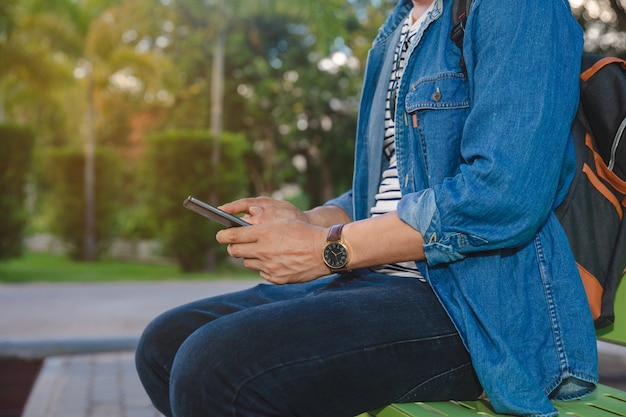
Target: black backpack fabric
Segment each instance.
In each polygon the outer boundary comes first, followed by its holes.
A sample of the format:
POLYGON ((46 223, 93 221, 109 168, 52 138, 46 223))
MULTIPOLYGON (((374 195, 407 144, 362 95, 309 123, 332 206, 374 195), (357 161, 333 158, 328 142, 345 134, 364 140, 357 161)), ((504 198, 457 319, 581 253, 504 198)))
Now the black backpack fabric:
MULTIPOLYGON (((581 67, 581 92, 579 108, 572 129, 576 152, 577 171, 565 199, 555 211, 566 233, 582 279, 595 323, 597 329, 609 326, 614 322, 614 301, 617 288, 626 271, 626 222, 623 215, 626 210, 626 62, 618 58, 584 54, 581 67)), ((460 49, 463 57, 463 36, 472 0, 455 0, 452 17, 453 27, 451 38, 460 49)), ((464 61, 461 57, 461 68, 465 71, 464 61)))
POLYGON ((605 327, 614 322, 614 299, 618 284, 626 271, 626 223, 623 218, 626 207, 626 139, 623 126, 626 121, 626 62, 619 59, 594 55, 583 55, 581 82, 581 98, 577 115, 572 128, 576 150, 577 169, 576 175, 565 200, 557 209, 556 213, 567 235, 579 269, 597 328, 605 327))

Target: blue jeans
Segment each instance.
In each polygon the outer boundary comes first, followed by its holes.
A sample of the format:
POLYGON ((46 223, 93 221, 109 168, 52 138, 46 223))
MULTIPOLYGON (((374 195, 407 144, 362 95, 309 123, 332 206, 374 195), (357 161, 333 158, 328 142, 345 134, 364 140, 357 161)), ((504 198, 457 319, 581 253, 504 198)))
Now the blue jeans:
POLYGON ((178 417, 225 416, 255 417, 260 416, 350 416, 394 402, 425 400, 474 399, 482 392, 468 354, 453 324, 428 285, 413 278, 391 277, 361 270, 339 276, 318 279, 309 283, 284 286, 260 285, 251 289, 194 302, 169 311, 154 320, 146 329, 137 348, 136 361, 140 378, 155 406, 165 415, 178 417))

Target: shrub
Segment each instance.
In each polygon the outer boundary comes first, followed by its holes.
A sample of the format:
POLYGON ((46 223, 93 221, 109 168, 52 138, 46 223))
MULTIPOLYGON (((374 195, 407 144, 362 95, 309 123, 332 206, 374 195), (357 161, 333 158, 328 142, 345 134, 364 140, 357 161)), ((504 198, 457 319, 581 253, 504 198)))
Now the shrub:
POLYGON ((0 260, 18 257, 22 254, 23 235, 27 224, 26 195, 26 185, 30 170, 35 138, 34 132, 26 127, 14 125, 0 125, 0 235, 0 260))
POLYGON ((149 138, 145 156, 143 176, 145 184, 145 201, 153 218, 151 223, 159 225, 158 235, 161 239, 168 253, 176 258, 182 270, 187 272, 207 269, 212 260, 206 255, 212 251, 219 252, 214 236, 220 226, 182 207, 182 202, 189 194, 206 201, 225 202, 242 196, 248 184, 248 179, 243 155, 247 148, 247 143, 243 135, 224 133, 221 139, 221 160, 218 167, 211 166, 214 142, 211 134, 206 131, 173 131, 153 135, 149 138))
MULTIPOLYGON (((67 245, 67 253, 69 257, 75 260, 85 259, 86 208, 84 172, 85 168, 85 156, 83 150, 78 148, 57 148, 46 153, 44 172, 50 187, 48 199, 48 208, 51 212, 51 221, 50 230, 67 245)), ((117 212, 120 206, 118 199, 120 183, 119 159, 111 150, 98 149, 95 156, 95 184, 94 188, 95 198, 95 228, 96 256, 99 257, 107 250, 116 231, 116 224, 117 212)))

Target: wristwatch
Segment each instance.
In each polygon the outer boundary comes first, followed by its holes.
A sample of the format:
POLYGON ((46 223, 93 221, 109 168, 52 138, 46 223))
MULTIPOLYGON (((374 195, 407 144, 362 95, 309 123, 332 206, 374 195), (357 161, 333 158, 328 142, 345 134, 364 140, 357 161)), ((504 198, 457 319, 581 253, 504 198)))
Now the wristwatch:
POLYGON ((323 251, 323 259, 325 263, 329 268, 332 274, 333 273, 349 272, 347 266, 349 257, 347 248, 343 243, 341 237, 342 230, 344 225, 342 223, 331 227, 328 234, 326 244, 323 251))

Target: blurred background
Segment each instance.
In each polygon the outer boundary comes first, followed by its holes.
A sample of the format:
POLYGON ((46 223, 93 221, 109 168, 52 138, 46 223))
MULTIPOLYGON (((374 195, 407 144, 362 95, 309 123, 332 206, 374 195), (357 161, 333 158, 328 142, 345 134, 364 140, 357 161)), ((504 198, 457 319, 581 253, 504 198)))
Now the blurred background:
MULTIPOLYGON (((63 280, 99 279, 82 266, 107 265, 101 276, 141 277, 144 270, 116 271, 111 263, 132 261, 170 269, 149 269, 144 275, 154 277, 235 269, 214 239, 216 224, 182 208, 182 200, 189 194, 217 204, 246 196, 267 195, 291 201, 303 209, 318 204, 349 188, 359 92, 367 51, 380 25, 396 1, 376 0, 318 0, 314 2, 277 0, 4 0, 0 1, 0 275, 0 281, 63 280)), ((570 0, 575 15, 586 32, 586 51, 625 57, 626 53, 626 3, 621 0, 570 0)))

